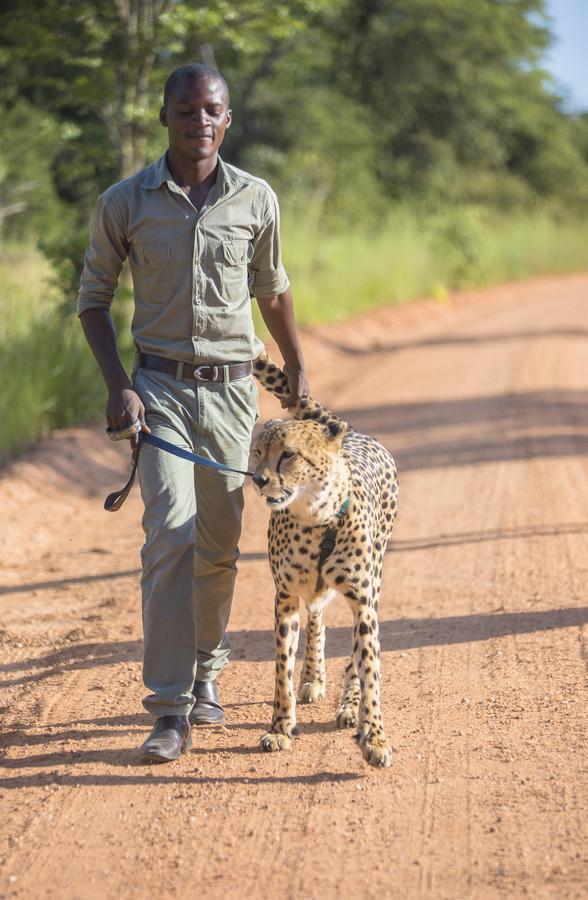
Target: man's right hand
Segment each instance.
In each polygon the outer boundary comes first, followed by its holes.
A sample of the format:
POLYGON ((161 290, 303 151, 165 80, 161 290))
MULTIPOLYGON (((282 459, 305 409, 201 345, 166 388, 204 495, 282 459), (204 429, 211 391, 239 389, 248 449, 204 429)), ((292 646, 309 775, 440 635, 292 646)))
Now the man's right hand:
POLYGON ((145 408, 138 394, 130 388, 125 388, 116 390, 112 390, 109 394, 106 412, 106 420, 109 427, 115 431, 123 430, 138 420, 140 422, 142 431, 150 433, 150 430, 146 423, 145 416, 145 408))

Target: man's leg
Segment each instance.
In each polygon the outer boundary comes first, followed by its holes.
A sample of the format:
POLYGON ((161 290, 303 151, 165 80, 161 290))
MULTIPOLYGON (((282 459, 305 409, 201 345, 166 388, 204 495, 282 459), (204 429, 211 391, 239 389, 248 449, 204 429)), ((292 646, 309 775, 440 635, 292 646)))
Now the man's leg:
MULTIPOLYGON (((144 645, 143 680, 150 693, 142 702, 155 717, 188 715, 193 704, 192 687, 194 678, 197 652, 197 627, 193 593, 195 518, 194 465, 144 442, 140 452, 138 469, 142 495, 145 507, 143 522, 145 541, 141 554, 143 566, 142 586, 144 645)), ((189 417, 184 414, 185 407, 195 400, 195 391, 166 375, 139 370, 134 383, 146 407, 148 424, 154 434, 186 449, 193 450, 188 432, 189 417)))
MULTIPOLYGON (((229 643, 226 634, 233 593, 243 506, 243 490, 244 476, 197 467, 196 474, 197 515, 196 520, 196 553, 194 563, 194 587, 198 628, 198 663, 196 683, 214 682, 228 661, 229 643)), ((200 453, 241 470, 247 469, 252 430, 257 418, 257 388, 251 377, 226 384, 198 385, 199 411, 199 438, 200 453)), ((205 688, 202 699, 205 706, 209 692, 205 688)))
POLYGON ((197 610, 198 660, 196 681, 214 681, 227 663, 230 647, 226 632, 230 614, 239 553, 238 542, 240 536, 243 505, 243 486, 233 477, 202 468, 197 474, 198 513, 196 523, 196 552, 194 562, 194 592, 197 610))

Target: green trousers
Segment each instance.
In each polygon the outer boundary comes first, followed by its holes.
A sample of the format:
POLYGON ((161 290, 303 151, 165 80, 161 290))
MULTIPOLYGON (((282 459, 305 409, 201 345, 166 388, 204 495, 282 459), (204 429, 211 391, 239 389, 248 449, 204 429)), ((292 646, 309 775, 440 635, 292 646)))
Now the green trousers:
MULTIPOLYGON (((196 466, 144 442, 140 453, 138 471, 144 507, 143 526, 146 538, 141 553, 143 570, 141 581, 144 642, 143 681, 150 693, 142 703, 155 716, 189 714, 194 702, 192 691, 194 680, 214 680, 228 661, 229 647, 226 631, 231 607, 242 518, 244 476, 196 466)), ((178 446, 240 469, 247 469, 252 430, 257 418, 258 388, 252 376, 230 382, 206 383, 178 380, 174 376, 140 368, 134 371, 133 383, 146 408, 146 421, 152 432, 178 446)))

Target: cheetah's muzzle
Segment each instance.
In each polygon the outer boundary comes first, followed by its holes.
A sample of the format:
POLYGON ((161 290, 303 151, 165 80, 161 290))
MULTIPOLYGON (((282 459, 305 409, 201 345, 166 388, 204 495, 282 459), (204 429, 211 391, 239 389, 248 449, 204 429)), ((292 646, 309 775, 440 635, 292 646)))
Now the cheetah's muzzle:
POLYGON ((267 504, 272 506, 284 503, 289 500, 292 495, 293 491, 288 490, 284 490, 279 496, 273 497, 265 495, 264 496, 267 504))

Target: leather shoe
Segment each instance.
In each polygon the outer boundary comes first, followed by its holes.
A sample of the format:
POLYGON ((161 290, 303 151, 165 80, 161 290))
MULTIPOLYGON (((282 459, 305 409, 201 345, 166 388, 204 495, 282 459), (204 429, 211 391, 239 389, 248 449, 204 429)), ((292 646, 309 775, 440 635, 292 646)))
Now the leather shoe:
POLYGON ((192 747, 190 727, 187 716, 164 716, 157 719, 150 735, 140 748, 142 762, 147 763, 162 763, 178 759, 180 755, 187 752, 192 747))
POLYGON ((195 681, 192 693, 196 701, 189 716, 189 722, 194 725, 203 725, 221 724, 225 718, 224 711, 219 699, 218 687, 216 681, 195 681))

